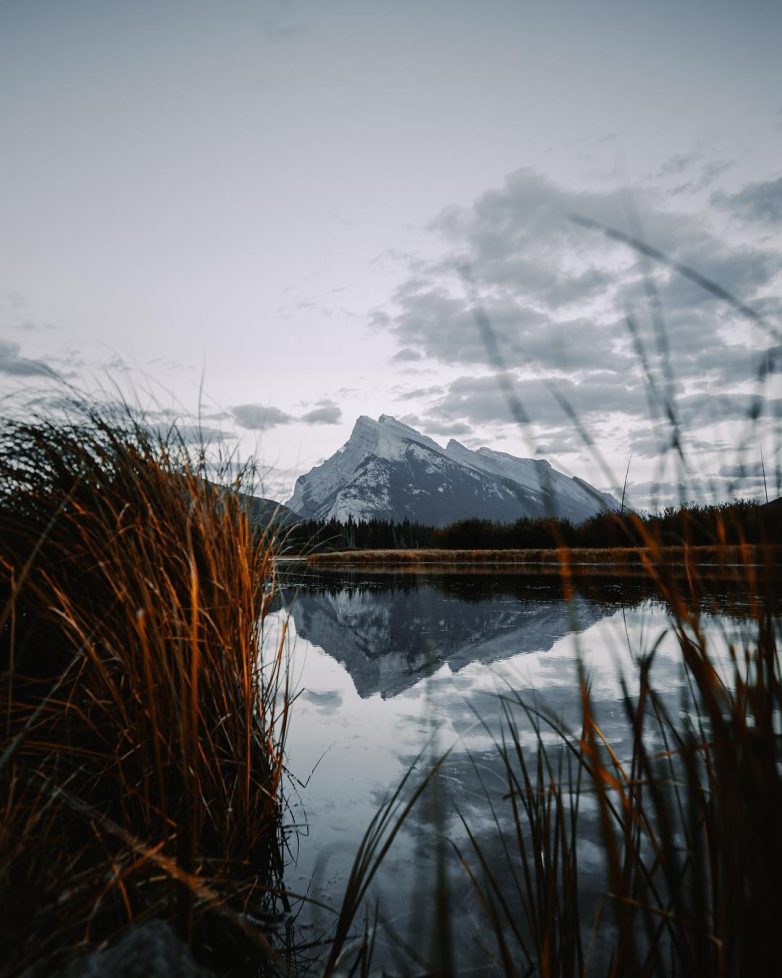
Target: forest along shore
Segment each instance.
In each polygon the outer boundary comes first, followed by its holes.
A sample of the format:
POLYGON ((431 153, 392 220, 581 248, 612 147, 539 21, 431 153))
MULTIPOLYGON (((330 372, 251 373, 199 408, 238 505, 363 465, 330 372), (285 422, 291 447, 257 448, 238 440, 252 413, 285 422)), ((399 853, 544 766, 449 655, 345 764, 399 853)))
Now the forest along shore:
POLYGON ((734 577, 738 571, 745 582, 752 569, 778 571, 782 565, 782 547, 767 545, 712 545, 708 546, 675 546, 652 548, 633 547, 619 548, 504 549, 490 550, 420 549, 396 550, 374 549, 311 553, 305 556, 281 556, 275 559, 282 567, 299 566, 318 571, 352 570, 409 572, 489 572, 501 567, 504 573, 557 573, 616 575, 641 575, 697 572, 699 576, 734 577))

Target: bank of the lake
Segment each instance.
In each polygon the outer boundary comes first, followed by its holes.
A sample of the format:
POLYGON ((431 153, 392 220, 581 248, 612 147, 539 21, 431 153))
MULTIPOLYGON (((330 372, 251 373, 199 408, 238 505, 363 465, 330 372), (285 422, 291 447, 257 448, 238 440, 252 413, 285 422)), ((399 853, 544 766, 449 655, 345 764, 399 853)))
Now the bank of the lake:
POLYGON ((699 576, 735 578, 745 581, 757 571, 778 571, 782 563, 782 547, 768 545, 674 546, 652 548, 630 547, 622 548, 498 549, 376 549, 317 552, 304 556, 278 558, 285 564, 321 571, 358 569, 375 572, 386 570, 397 572, 404 571, 454 573, 490 571, 502 569, 503 573, 520 574, 626 575, 665 575, 697 572, 699 576))

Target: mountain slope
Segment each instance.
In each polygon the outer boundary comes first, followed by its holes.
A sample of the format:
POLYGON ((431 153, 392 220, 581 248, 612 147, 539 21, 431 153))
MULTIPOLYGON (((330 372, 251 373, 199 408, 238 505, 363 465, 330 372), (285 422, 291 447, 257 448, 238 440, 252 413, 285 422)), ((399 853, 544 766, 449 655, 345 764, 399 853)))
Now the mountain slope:
POLYGON ((444 450, 438 443, 391 417, 384 414, 376 421, 364 416, 358 419, 348 442, 327 460, 299 478, 287 506, 304 518, 348 520, 386 519, 400 522, 404 519, 440 527, 461 519, 476 517, 511 523, 519 518, 553 515, 579 522, 605 509, 618 509, 618 503, 610 495, 601 493, 584 481, 563 475, 543 460, 523 459, 485 448, 473 452, 452 439, 444 450))

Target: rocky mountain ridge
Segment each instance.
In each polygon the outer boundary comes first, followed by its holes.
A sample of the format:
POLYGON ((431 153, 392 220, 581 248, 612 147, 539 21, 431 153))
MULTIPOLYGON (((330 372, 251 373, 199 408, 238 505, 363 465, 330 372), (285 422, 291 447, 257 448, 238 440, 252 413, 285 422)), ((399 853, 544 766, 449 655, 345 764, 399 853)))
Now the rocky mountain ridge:
POLYGON ((341 521, 379 519, 400 522, 404 520, 441 527, 464 518, 483 518, 501 522, 549 516, 580 522, 602 511, 620 509, 617 500, 580 479, 564 475, 552 467, 548 461, 520 458, 483 447, 474 452, 452 439, 444 448, 420 432, 386 414, 376 420, 360 416, 348 441, 335 454, 298 479, 287 507, 303 518, 341 521))

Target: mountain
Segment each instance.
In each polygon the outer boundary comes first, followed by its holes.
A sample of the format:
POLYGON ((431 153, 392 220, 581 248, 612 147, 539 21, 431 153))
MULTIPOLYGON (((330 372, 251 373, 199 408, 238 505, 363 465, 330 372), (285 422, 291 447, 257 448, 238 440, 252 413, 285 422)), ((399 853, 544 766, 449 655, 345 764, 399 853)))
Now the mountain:
POLYGON ((581 631, 610 613, 597 602, 577 594, 567 605, 561 598, 561 585, 557 579, 532 588, 526 578, 523 594, 496 592, 473 594, 468 601, 432 583, 416 583, 405 588, 358 585, 302 588, 288 596, 297 635, 315 644, 346 667, 362 699, 379 692, 383 698, 393 697, 439 669, 446 661, 454 673, 475 661, 487 664, 525 652, 545 651, 574 630, 581 631))
POLYGON ((287 507, 273 500, 241 493, 244 503, 248 508, 249 522, 258 529, 265 531, 271 527, 278 531, 283 531, 301 522, 301 518, 287 507))
POLYGON ((207 482, 211 486, 216 488, 222 493, 229 493, 236 495, 246 512, 251 526, 258 531, 265 532, 271 529, 275 532, 283 532, 301 522, 301 517, 283 504, 270 499, 251 494, 212 482, 207 482))
POLYGON ((563 475, 544 460, 524 459, 483 447, 474 452, 452 439, 445 448, 392 417, 382 414, 377 422, 364 416, 358 418, 348 442, 326 461, 299 477, 287 506, 306 519, 366 520, 375 518, 399 522, 406 520, 441 527, 465 518, 483 518, 501 522, 552 515, 578 523, 602 511, 620 509, 616 500, 580 479, 563 475))

